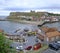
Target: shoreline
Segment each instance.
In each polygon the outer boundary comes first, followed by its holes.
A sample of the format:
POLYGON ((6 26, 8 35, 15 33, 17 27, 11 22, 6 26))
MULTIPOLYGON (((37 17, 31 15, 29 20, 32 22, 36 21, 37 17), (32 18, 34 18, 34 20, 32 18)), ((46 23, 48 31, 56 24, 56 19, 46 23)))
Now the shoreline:
POLYGON ((7 19, 5 20, 1 20, 4 21, 10 21, 19 23, 30 24, 37 25, 41 25, 45 22, 43 21, 32 21, 20 20, 15 20, 7 19))
POLYGON ((60 21, 47 21, 49 22, 43 21, 32 21, 20 20, 16 20, 6 19, 2 19, 4 20, 0 20, 1 21, 10 21, 20 23, 27 24, 31 24, 40 26, 40 27, 47 23, 51 23, 60 22, 60 21))

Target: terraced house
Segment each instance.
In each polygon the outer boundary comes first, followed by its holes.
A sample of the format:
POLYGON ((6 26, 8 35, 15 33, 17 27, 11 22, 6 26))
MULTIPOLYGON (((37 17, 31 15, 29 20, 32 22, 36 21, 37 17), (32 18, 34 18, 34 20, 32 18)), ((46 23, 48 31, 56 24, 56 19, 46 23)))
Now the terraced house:
POLYGON ((42 27, 41 30, 41 34, 38 35, 39 39, 41 39, 46 42, 48 43, 49 42, 55 41, 60 39, 60 32, 55 28, 42 27))

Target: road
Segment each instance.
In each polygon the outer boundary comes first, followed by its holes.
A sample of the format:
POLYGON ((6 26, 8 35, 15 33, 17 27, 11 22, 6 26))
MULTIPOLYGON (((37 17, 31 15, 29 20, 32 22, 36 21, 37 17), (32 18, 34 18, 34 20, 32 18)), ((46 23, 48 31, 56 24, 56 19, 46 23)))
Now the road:
POLYGON ((43 52, 44 53, 60 53, 60 50, 56 51, 51 49, 48 49, 43 52))

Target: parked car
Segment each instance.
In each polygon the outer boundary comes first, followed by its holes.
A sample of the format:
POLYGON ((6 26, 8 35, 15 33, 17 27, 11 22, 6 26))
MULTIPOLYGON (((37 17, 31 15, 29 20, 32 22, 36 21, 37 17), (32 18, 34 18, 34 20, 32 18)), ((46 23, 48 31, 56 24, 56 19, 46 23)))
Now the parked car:
POLYGON ((27 46, 29 47, 25 48, 25 50, 31 50, 32 46, 27 46))
POLYGON ((41 43, 38 43, 33 46, 33 50, 37 50, 41 48, 41 43))
POLYGON ((54 50, 59 50, 60 48, 60 42, 57 41, 49 44, 49 48, 50 48, 54 50))
POLYGON ((59 47, 60 49, 60 41, 56 41, 55 44, 56 42, 59 47))
POLYGON ((17 46, 16 49, 19 50, 23 50, 23 46, 17 46))

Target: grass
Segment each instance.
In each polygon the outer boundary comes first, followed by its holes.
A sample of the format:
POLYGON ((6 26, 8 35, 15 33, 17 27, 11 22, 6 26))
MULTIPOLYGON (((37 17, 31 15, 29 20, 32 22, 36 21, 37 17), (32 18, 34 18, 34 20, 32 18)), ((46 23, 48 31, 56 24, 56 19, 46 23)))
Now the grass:
POLYGON ((25 53, 22 51, 18 52, 21 53, 25 53))

